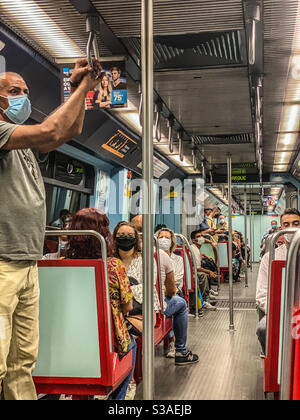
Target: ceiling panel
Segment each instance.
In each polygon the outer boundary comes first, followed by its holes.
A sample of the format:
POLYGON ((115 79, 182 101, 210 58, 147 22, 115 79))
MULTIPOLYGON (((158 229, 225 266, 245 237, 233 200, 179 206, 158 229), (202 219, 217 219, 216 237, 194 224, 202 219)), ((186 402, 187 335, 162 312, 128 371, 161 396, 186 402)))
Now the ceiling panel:
MULTIPOLYGON (((273 159, 274 153, 270 154, 271 151, 275 152, 277 140, 277 134, 279 129, 282 110, 282 105, 285 99, 286 85, 289 67, 290 56, 293 43, 297 15, 299 3, 299 0, 264 0, 264 65, 265 69, 264 86, 264 106, 263 110, 264 116, 263 120, 264 128, 264 140, 263 138, 264 153, 263 157, 264 163, 264 171, 272 172, 273 166, 273 159)), ((288 93, 289 100, 298 93, 292 89, 288 93)))
MULTIPOLYGON (((241 0, 228 0, 224 1, 216 0, 154 0, 154 35, 189 33, 196 33, 210 31, 219 31, 237 29, 244 29, 243 18, 242 4, 241 0)), ((93 4, 102 15, 104 19, 118 37, 133 37, 140 36, 141 28, 141 0, 135 0, 128 1, 120 0, 93 0, 93 4)))
POLYGON ((248 133, 252 132, 252 125, 250 107, 250 97, 249 90, 248 73, 246 68, 232 68, 228 69, 209 69, 190 71, 164 72, 155 73, 155 87, 159 94, 186 130, 191 135, 218 135, 248 133))

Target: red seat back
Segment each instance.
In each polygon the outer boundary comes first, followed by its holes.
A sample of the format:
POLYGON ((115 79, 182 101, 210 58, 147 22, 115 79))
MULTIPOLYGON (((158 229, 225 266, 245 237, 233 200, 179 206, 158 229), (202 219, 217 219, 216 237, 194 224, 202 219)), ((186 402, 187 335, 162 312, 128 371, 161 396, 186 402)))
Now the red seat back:
MULTIPOLYGON (((117 388, 129 374, 132 369, 132 353, 131 351, 120 360, 118 355, 114 350, 114 328, 110 308, 110 302, 107 303, 104 261, 100 260, 43 260, 38 262, 38 267, 66 267, 66 277, 68 267, 93 267, 95 276, 95 287, 98 329, 97 335, 99 346, 100 361, 99 372, 99 376, 91 378, 87 377, 57 377, 35 376, 34 379, 38 393, 57 393, 87 395, 100 394, 106 394, 109 390, 117 388), (110 316, 112 329, 110 337, 108 328, 109 320, 108 315, 110 316), (109 346, 110 338, 112 343, 112 352, 109 346)), ((52 334, 55 340, 55 330, 52 334)), ((82 310, 79 304, 78 311, 82 310)), ((82 359, 77 361, 82 364, 82 359)), ((44 286, 42 281, 40 287, 44 286)), ((61 352, 65 350, 62 347, 61 352)), ((84 283, 84 275, 82 280, 84 283)), ((39 328, 43 328, 42 324, 39 328)), ((80 334, 80 329, 77 333, 80 334)))
POLYGON ((264 391, 277 393, 280 389, 278 382, 278 367, 279 347, 280 325, 281 298, 282 280, 283 267, 284 269, 286 265, 286 261, 278 261, 276 260, 272 262, 271 273, 271 284, 269 300, 269 312, 268 341, 268 354, 264 361, 264 391))
POLYGON ((293 340, 292 345, 292 349, 291 378, 291 399, 300 401, 300 307, 295 307, 293 316, 292 339, 293 340))

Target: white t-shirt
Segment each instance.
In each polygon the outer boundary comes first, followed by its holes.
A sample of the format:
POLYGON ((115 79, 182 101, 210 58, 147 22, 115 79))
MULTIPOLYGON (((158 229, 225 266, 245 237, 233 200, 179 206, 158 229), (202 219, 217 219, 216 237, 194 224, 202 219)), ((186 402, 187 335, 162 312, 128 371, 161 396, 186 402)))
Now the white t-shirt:
MULTIPOLYGON (((259 307, 266 313, 267 311, 268 287, 269 260, 269 253, 266 253, 263 257, 260 264, 257 281, 256 300, 259 307)), ((275 260, 286 260, 287 256, 287 249, 285 244, 275 249, 275 260)))
POLYGON ((175 281, 178 288, 182 289, 183 285, 184 271, 184 265, 183 258, 179 255, 172 253, 170 257, 173 264, 175 281))
MULTIPOLYGON (((143 303, 143 267, 142 254, 132 260, 127 270, 128 277, 133 277, 138 281, 139 285, 132 285, 131 288, 133 292, 136 301, 141 304, 143 303)), ((157 269, 155 259, 154 261, 154 311, 156 312, 160 311, 161 306, 160 305, 159 299, 156 288, 157 269)))
POLYGON ((196 246, 198 245, 193 244, 190 246, 194 257, 196 264, 197 269, 201 268, 202 264, 202 259, 200 249, 196 246))

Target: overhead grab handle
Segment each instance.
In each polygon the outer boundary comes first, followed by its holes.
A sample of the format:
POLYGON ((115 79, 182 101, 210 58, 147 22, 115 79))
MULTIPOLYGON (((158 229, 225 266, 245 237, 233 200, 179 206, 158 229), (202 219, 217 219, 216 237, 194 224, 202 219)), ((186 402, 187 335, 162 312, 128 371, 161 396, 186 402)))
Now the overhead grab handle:
POLYGON ((168 130, 169 128, 168 135, 168 140, 169 152, 172 153, 174 149, 173 146, 172 129, 174 124, 174 120, 172 115, 168 120, 168 130))
POLYGON ((155 139, 159 142, 161 141, 161 118, 162 104, 159 102, 155 104, 155 111, 154 109, 155 115, 155 127, 154 131, 155 135, 155 139))
POLYGON ((183 152, 183 141, 182 136, 183 138, 183 134, 182 130, 179 130, 177 134, 177 136, 179 143, 179 156, 181 163, 184 159, 183 152))
POLYGON ((97 39, 97 34, 101 33, 100 32, 100 27, 99 16, 94 14, 88 14, 86 18, 86 32, 90 35, 88 36, 87 49, 87 54, 88 62, 91 67, 93 67, 92 51, 93 49, 94 56, 100 63, 100 56, 97 39))
POLYGON ((140 100, 139 105, 139 121, 142 128, 143 125, 143 120, 142 111, 143 105, 143 101, 142 86, 140 82, 139 87, 140 100))

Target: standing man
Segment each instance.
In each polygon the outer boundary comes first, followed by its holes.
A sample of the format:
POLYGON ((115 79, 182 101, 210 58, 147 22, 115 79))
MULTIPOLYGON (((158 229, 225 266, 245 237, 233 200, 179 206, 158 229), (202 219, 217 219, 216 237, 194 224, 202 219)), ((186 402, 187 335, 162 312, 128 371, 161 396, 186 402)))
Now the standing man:
MULTIPOLYGON (((261 260, 257 281, 256 299, 259 317, 259 321, 256 332, 257 335, 262 348, 262 352, 261 356, 263 357, 265 353, 266 327, 266 317, 268 302, 268 286, 269 264, 269 253, 266 253, 261 260)), ((281 216, 281 229, 296 228, 300 228, 300 212, 296 209, 286 209, 281 216)), ((293 233, 284 235, 284 245, 281 246, 275 249, 275 260, 286 260, 288 248, 293 237, 293 233)))
POLYGON ((71 79, 71 97, 40 124, 32 125, 22 125, 31 115, 31 105, 28 98, 29 89, 22 77, 15 73, 0 73, 0 195, 1 199, 0 212, 0 386, 2 381, 5 400, 33 400, 37 398, 32 376, 38 354, 39 334, 39 293, 37 261, 42 258, 46 217, 45 191, 41 174, 33 153, 31 149, 35 149, 42 153, 46 153, 56 148, 81 133, 85 114, 85 95, 96 87, 101 69, 100 64, 95 61, 93 70, 85 59, 79 59, 76 64, 71 79))

